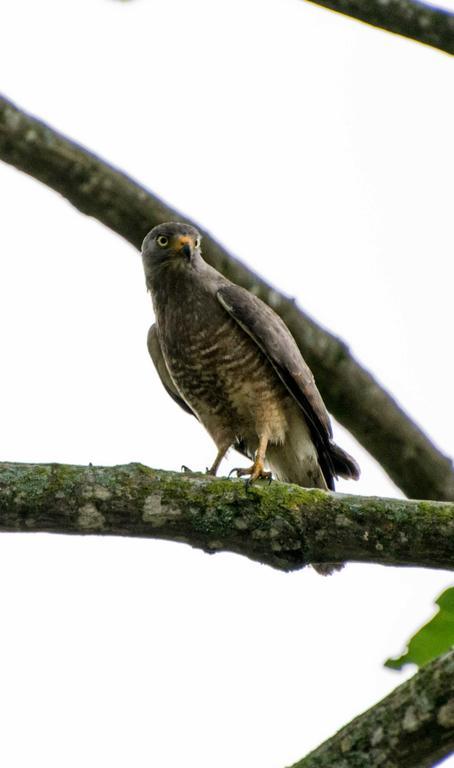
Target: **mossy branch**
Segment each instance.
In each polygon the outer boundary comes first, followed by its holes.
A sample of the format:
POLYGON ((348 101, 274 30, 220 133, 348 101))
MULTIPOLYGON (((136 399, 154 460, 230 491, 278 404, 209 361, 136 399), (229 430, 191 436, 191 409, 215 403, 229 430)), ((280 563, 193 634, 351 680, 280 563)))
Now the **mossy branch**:
MULTIPOLYGON (((256 274, 245 267, 206 233, 204 233, 204 257, 230 279, 256 293, 280 314, 292 332, 306 360, 315 374, 318 386, 329 409, 374 457, 407 496, 422 499, 454 500, 454 475, 451 461, 441 454, 391 397, 353 357, 344 343, 320 327, 290 299, 277 292, 256 274)), ((63 195, 80 211, 96 218, 138 248, 149 229, 165 220, 177 220, 185 218, 125 175, 41 122, 19 110, 9 101, 0 97, 0 158, 34 177, 63 195)))
POLYGON ((228 551, 237 553, 285 571, 297 569, 311 563, 350 561, 450 569, 454 568, 454 503, 401 500, 330 493, 274 482, 270 485, 259 483, 247 489, 245 481, 214 478, 199 474, 182 474, 151 469, 139 464, 108 467, 0 463, 0 531, 119 535, 145 537, 183 542, 210 552, 228 551))
POLYGON ((429 664, 379 703, 358 717, 310 754, 292 766, 292 768, 395 768, 428 768, 452 753, 454 746, 454 649, 429 664))
POLYGON ((454 15, 447 10, 439 8, 414 0, 309 0, 313 3, 354 18, 371 25, 411 39, 454 55, 454 15))

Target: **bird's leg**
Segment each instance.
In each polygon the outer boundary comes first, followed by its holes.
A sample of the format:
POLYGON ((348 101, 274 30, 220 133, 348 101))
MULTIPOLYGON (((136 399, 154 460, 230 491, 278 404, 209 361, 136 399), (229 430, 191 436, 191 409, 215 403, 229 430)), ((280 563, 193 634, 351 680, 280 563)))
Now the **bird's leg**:
POLYGON ((214 476, 217 474, 217 471, 228 449, 230 444, 219 448, 215 459, 211 467, 206 469, 206 474, 214 476))
POLYGON ((249 485, 258 479, 267 479, 270 483, 272 479, 272 473, 269 471, 265 471, 264 466, 266 451, 268 443, 268 436, 262 434, 259 439, 259 443, 254 462, 252 466, 248 468, 234 468, 229 474, 229 476, 235 472, 236 472, 237 477, 248 476, 247 484, 249 485))
MULTIPOLYGON (((206 474, 210 475, 215 476, 220 464, 228 450, 230 446, 230 442, 226 445, 224 445, 220 448, 219 448, 215 459, 211 467, 206 469, 206 474)), ((185 465, 181 465, 181 471, 184 473, 192 473, 191 469, 185 465)))

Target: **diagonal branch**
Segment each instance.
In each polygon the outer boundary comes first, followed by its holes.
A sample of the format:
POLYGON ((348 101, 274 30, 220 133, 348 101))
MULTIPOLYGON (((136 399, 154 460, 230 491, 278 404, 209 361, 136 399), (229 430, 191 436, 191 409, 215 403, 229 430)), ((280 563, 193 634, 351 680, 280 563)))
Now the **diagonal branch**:
MULTIPOLYGON (((451 461, 440 453, 390 396, 354 358, 344 343, 320 327, 290 299, 279 293, 232 256, 208 234, 204 234, 204 254, 208 261, 235 282, 253 291, 274 308, 286 322, 314 373, 320 390, 330 411, 380 463, 395 483, 410 497, 431 499, 454 500, 454 476, 451 461)), ((0 98, 0 158, 29 174, 60 193, 81 211, 96 218, 138 248, 149 229, 160 222, 183 217, 127 176, 54 131, 43 123, 23 113, 7 100, 0 98)))
POLYGON ((414 40, 439 49, 454 55, 454 15, 448 11, 413 0, 309 0, 315 4, 357 19, 371 25, 414 40))
POLYGON ((380 768, 429 768, 454 751, 454 649, 429 664, 376 705, 358 717, 306 757, 294 764, 292 768, 380 768))
POLYGON ((198 474, 181 474, 151 469, 139 464, 108 467, 0 463, 0 531, 119 535, 164 539, 187 543, 210 552, 231 551, 285 571, 298 569, 312 562, 322 563, 348 560, 382 564, 454 569, 454 503, 386 499, 335 494, 278 483, 256 485, 248 489, 243 481, 214 478, 198 474))

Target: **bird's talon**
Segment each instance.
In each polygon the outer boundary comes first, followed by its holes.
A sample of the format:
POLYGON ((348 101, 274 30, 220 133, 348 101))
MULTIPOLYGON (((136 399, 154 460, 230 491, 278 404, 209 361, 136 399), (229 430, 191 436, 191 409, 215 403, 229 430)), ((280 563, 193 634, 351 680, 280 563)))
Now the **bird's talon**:
POLYGON ((243 476, 248 476, 245 485, 247 490, 256 480, 268 480, 269 485, 272 481, 272 473, 268 471, 263 471, 263 465, 254 466, 247 468, 235 468, 231 470, 228 477, 230 477, 235 472, 238 479, 243 476))

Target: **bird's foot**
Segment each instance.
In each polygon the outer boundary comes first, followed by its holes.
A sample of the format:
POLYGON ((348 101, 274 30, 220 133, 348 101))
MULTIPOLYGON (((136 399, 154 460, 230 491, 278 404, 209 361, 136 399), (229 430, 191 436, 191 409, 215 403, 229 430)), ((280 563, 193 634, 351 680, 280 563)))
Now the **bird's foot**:
POLYGON ((262 479, 267 480, 270 484, 272 480, 272 472, 264 470, 264 465, 262 461, 256 459, 253 465, 248 468, 233 468, 229 474, 229 478, 235 472, 237 477, 248 476, 246 483, 247 487, 257 480, 262 479))

